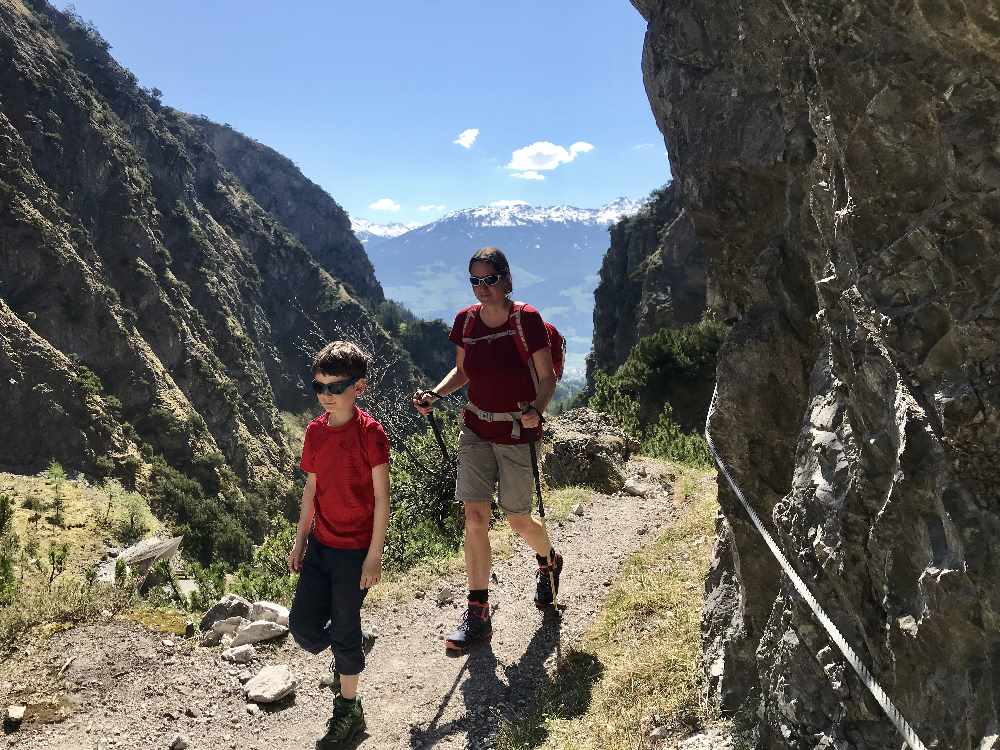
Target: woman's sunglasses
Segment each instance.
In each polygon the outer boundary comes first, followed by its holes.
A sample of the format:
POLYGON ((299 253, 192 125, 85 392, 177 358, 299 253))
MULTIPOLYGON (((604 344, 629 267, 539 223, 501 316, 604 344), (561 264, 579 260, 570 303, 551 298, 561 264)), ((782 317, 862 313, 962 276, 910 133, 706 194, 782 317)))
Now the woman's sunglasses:
POLYGON ((312 388, 316 394, 341 395, 361 378, 357 377, 353 377, 346 380, 337 382, 325 383, 315 380, 312 381, 312 388))
POLYGON ((505 274, 500 273, 480 277, 474 276, 470 276, 469 279, 472 286, 477 286, 484 284, 487 286, 491 286, 496 285, 505 274))

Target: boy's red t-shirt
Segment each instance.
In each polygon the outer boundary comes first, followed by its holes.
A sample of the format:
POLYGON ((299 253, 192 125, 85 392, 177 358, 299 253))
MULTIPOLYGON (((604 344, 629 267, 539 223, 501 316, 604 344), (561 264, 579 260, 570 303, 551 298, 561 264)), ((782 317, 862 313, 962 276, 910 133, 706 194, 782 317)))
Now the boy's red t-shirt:
MULTIPOLYGON (((519 352, 513 335, 467 345, 463 345, 463 334, 467 312, 476 306, 469 306, 458 313, 449 337, 452 342, 465 349, 462 369, 469 378, 468 399, 481 410, 492 412, 520 412, 519 403, 534 401, 537 395, 530 371, 519 352)), ((512 422, 485 422, 466 410, 464 418, 466 425, 478 436, 493 443, 512 444, 535 442, 540 438, 540 428, 522 429, 520 440, 511 438, 512 422)), ((548 335, 539 311, 530 305, 524 305, 520 316, 529 354, 548 346, 548 335)), ((496 328, 487 327, 477 313, 469 338, 476 338, 501 332, 514 324, 511 320, 496 328)))
POLYGON ((354 417, 342 426, 333 429, 328 425, 326 412, 316 418, 307 425, 300 465, 303 471, 316 474, 315 510, 313 535, 318 542, 329 547, 341 549, 368 549, 372 538, 374 513, 374 491, 372 468, 389 462, 389 443, 382 425, 364 411, 354 406, 354 417))

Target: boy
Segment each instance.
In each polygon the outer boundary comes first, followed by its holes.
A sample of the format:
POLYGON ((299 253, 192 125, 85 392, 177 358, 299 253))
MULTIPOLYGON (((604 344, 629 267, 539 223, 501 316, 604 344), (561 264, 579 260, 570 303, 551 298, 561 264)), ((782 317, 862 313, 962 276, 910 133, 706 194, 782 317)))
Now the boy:
POLYGON ((340 687, 326 733, 316 744, 317 750, 334 750, 351 744, 365 729, 363 707, 357 693, 359 677, 365 663, 360 612, 367 590, 380 580, 382 553, 388 519, 389 472, 389 444, 381 424, 355 405, 356 398, 365 390, 368 361, 360 349, 350 342, 333 341, 314 357, 312 386, 325 412, 307 426, 300 466, 307 474, 295 542, 288 558, 289 569, 300 574, 289 618, 289 628, 298 645, 315 655, 329 647, 334 655, 334 686, 339 676, 340 687))

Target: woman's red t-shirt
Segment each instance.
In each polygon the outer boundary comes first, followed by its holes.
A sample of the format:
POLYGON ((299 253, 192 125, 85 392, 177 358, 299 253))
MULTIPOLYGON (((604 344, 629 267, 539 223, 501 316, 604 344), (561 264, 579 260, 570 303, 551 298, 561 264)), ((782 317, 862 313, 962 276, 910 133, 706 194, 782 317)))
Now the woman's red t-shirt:
MULTIPOLYGON (((478 341, 467 346, 462 342, 467 311, 474 310, 475 305, 464 309, 458 313, 449 337, 452 342, 464 349, 463 369, 469 380, 468 392, 469 400, 484 412, 520 412, 519 404, 535 400, 536 392, 529 368, 520 355, 514 337, 517 333, 488 341, 478 341)), ((522 429, 520 439, 511 438, 512 422, 485 422, 466 410, 464 419, 467 426, 478 436, 495 443, 510 444, 534 442, 540 438, 540 429, 522 429)), ((529 354, 548 346, 548 335, 539 311, 529 305, 524 305, 520 315, 529 354)), ((468 338, 476 338, 501 332, 513 326, 511 319, 496 329, 486 326, 478 314, 474 312, 475 322, 468 338)))
POLYGON ((313 535, 320 544, 339 549, 367 549, 371 544, 374 516, 374 490, 372 468, 389 462, 389 444, 382 425, 355 405, 355 416, 342 426, 333 428, 328 425, 326 412, 316 418, 307 425, 300 465, 303 471, 316 474, 315 510, 313 535))

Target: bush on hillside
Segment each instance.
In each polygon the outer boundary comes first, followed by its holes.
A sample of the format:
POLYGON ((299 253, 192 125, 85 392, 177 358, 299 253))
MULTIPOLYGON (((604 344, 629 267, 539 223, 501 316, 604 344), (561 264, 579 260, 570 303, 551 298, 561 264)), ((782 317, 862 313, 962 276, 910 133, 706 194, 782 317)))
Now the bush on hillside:
POLYGON ((609 414, 628 432, 641 441, 645 453, 695 464, 706 464, 708 455, 707 446, 700 434, 714 382, 717 353, 728 329, 722 324, 709 318, 698 323, 680 328, 662 329, 653 335, 640 339, 623 364, 612 374, 597 372, 594 379, 594 391, 589 402, 590 407, 609 414))

